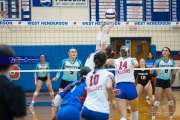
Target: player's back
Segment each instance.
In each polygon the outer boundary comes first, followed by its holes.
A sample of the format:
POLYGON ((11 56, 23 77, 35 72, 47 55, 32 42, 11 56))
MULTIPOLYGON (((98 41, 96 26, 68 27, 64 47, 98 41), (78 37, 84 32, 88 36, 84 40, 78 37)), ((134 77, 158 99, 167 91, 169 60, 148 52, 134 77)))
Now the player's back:
POLYGON ((70 89, 71 86, 77 83, 75 82, 74 82, 70 84, 61 92, 60 93, 61 98, 63 98, 63 100, 61 106, 69 104, 74 105, 80 108, 81 110, 82 104, 82 103, 80 99, 80 98, 86 94, 85 89, 86 84, 85 82, 81 82, 79 85, 75 85, 74 88, 69 91, 65 91, 68 89, 70 89))
POLYGON ((117 59, 116 58, 114 62, 115 70, 116 70, 115 77, 116 83, 123 82, 133 82, 135 81, 134 76, 134 71, 133 58, 129 57, 125 58, 121 57, 117 59))
POLYGON ((108 78, 113 78, 114 76, 111 72, 107 72, 109 71, 102 69, 100 69, 96 71, 94 75, 93 72, 93 71, 88 74, 86 78, 87 94, 87 95, 84 105, 85 106, 89 109, 95 111, 106 113, 109 113, 108 95, 107 93, 106 86, 106 82, 108 78))

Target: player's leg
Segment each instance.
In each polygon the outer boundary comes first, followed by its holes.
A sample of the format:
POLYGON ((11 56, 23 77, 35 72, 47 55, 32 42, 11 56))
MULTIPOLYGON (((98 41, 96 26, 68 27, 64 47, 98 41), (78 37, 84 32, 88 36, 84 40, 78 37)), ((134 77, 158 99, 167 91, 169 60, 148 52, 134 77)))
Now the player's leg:
POLYGON ((44 82, 46 82, 46 85, 49 91, 52 102, 52 106, 54 103, 54 92, 52 88, 52 84, 50 80, 48 79, 44 82))
POLYGON ((121 119, 119 120, 126 120, 127 116, 126 107, 126 99, 116 98, 117 106, 119 113, 121 117, 121 119))
POLYGON ((130 101, 126 100, 127 112, 127 113, 131 113, 131 105, 130 107, 129 102, 130 101))
POLYGON ((139 97, 143 89, 143 85, 142 85, 138 83, 136 86, 137 91, 138 95, 139 97))
POLYGON ((126 101, 126 94, 125 96, 126 92, 126 89, 125 91, 126 85, 126 83, 125 82, 121 82, 116 84, 116 88, 114 89, 120 89, 121 93, 120 94, 115 96, 117 104, 117 108, 121 117, 121 119, 119 120, 126 120, 127 116, 126 107, 126 103, 127 99, 126 101))
POLYGON ((132 116, 132 120, 138 120, 138 104, 139 102, 138 97, 138 93, 136 89, 136 85, 135 87, 134 83, 129 82, 128 84, 127 82, 127 86, 128 86, 126 90, 126 94, 127 98, 129 101, 130 107, 131 105, 132 116))
POLYGON ((164 83, 164 85, 166 85, 164 89, 164 91, 168 101, 169 111, 170 120, 173 120, 173 101, 172 94, 172 90, 170 86, 172 86, 170 84, 170 80, 165 80, 164 83))
POLYGON ((155 120, 156 112, 157 114, 158 106, 160 105, 160 101, 163 90, 163 87, 162 87, 164 83, 163 84, 163 80, 159 79, 156 80, 155 94, 155 100, 152 110, 152 120, 155 120))
POLYGON ((151 101, 154 100, 154 96, 152 94, 152 87, 151 83, 147 83, 149 84, 146 84, 144 88, 145 90, 148 94, 148 96, 149 96, 151 101))
POLYGON ((39 79, 37 81, 36 87, 36 91, 34 93, 32 101, 29 107, 33 107, 37 97, 40 91, 43 81, 39 79))
POLYGON ((161 87, 155 87, 155 100, 152 111, 152 120, 155 120, 156 112, 157 114, 158 106, 160 105, 160 101, 163 90, 161 87))

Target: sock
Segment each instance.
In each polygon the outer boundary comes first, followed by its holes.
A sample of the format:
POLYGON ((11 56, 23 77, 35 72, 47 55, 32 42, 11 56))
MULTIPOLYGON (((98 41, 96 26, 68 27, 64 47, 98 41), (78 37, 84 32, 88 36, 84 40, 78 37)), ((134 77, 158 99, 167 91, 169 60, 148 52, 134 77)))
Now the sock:
POLYGON ((128 120, 126 118, 122 118, 119 120, 128 120))
POLYGON ((129 107, 128 105, 127 109, 131 109, 130 105, 129 107))
POLYGON ((134 112, 132 112, 132 120, 138 120, 138 111, 134 112))
POLYGON ((33 105, 35 101, 33 99, 32 101, 33 105))
POLYGON ((170 116, 170 120, 173 120, 173 116, 170 116))
POLYGON ((152 116, 152 120, 155 120, 155 116, 152 116))

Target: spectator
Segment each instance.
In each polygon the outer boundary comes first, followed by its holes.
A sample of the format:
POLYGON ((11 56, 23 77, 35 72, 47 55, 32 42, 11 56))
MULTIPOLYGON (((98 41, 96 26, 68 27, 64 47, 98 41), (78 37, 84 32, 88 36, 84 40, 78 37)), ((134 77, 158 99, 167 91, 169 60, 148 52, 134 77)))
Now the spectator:
MULTIPOLYGON (((26 111, 26 107, 25 94, 22 87, 12 82, 8 79, 9 71, 12 70, 13 66, 14 65, 9 62, 5 63, 0 63, 0 120, 23 120, 25 119, 26 111)), ((12 48, 7 45, 0 45, 0 56, 5 58, 11 56, 15 56, 15 54, 12 48)))

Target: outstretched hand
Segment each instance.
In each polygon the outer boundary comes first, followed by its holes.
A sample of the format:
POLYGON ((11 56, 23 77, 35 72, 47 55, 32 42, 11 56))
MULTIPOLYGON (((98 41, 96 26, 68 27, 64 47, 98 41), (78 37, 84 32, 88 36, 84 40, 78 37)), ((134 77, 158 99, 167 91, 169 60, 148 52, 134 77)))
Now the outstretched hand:
POLYGON ((108 28, 112 28, 114 25, 114 23, 110 23, 112 24, 109 24, 108 28))

